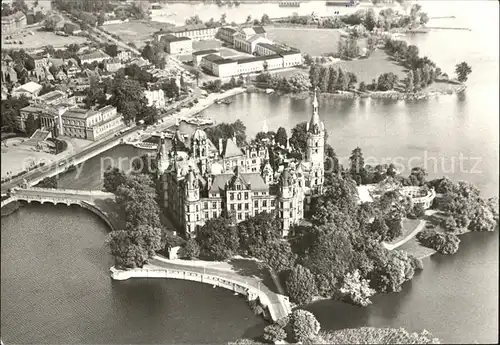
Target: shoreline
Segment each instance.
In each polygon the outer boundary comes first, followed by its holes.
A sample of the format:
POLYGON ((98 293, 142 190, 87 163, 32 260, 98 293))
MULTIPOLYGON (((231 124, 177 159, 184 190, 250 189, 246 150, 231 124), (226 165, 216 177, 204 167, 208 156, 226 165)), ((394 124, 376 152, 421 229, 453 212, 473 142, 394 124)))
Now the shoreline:
POLYGON ((110 275, 113 280, 127 280, 131 278, 153 278, 176 279, 198 282, 213 285, 213 287, 221 287, 228 290, 233 291, 235 295, 245 295, 249 304, 259 302, 264 308, 264 318, 275 321, 289 314, 292 308, 289 301, 289 297, 281 293, 280 286, 276 285, 279 293, 275 292, 268 287, 259 278, 243 276, 233 271, 217 267, 218 262, 171 260, 156 255, 151 262, 142 268, 128 269, 125 270, 119 269, 114 266, 110 268, 110 275))

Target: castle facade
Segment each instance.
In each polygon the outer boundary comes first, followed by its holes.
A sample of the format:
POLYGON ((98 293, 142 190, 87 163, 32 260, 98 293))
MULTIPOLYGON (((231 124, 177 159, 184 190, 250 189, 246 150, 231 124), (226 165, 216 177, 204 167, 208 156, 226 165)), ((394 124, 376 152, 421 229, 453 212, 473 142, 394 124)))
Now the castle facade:
POLYGON ((269 152, 276 150, 291 150, 288 143, 286 148, 276 146, 274 142, 238 147, 235 138, 225 140, 219 139, 217 147, 208 138, 205 132, 198 128, 190 139, 183 138, 178 131, 172 140, 172 149, 168 150, 165 141, 160 145, 157 158, 162 204, 178 227, 183 229, 187 237, 195 237, 198 228, 204 225, 206 221, 220 216, 231 217, 238 223, 263 212, 274 212, 280 221, 283 236, 287 236, 292 225, 297 223, 304 217, 304 211, 312 196, 322 192, 324 180, 324 161, 325 127, 319 116, 317 97, 315 93, 313 103, 313 113, 307 125, 307 148, 305 156, 302 160, 290 161, 274 170, 269 161, 269 152))

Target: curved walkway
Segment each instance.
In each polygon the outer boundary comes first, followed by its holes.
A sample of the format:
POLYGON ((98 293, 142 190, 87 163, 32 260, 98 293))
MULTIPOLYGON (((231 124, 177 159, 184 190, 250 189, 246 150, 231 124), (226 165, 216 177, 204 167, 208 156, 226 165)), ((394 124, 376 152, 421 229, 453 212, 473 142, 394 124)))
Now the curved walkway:
POLYGON ((292 311, 287 297, 283 295, 273 292, 270 288, 263 284, 260 278, 253 276, 243 276, 233 271, 221 268, 207 267, 199 262, 192 264, 186 261, 181 264, 176 262, 180 260, 169 260, 156 256, 150 264, 139 270, 120 271, 113 268, 111 269, 113 278, 118 280, 121 272, 124 280, 130 277, 156 277, 184 279, 198 281, 234 290, 248 295, 250 300, 259 297, 261 302, 268 307, 271 318, 275 321, 286 316, 292 311), (237 287, 228 286, 228 282, 235 285, 237 287), (220 285, 218 279, 224 280, 220 285), (199 280, 192 277, 193 276, 200 277, 199 280))
POLYGON ((414 237, 419 232, 424 228, 426 221, 421 219, 419 224, 410 234, 400 241, 394 244, 388 244, 384 242, 383 244, 386 249, 391 250, 395 249, 401 246, 414 237))

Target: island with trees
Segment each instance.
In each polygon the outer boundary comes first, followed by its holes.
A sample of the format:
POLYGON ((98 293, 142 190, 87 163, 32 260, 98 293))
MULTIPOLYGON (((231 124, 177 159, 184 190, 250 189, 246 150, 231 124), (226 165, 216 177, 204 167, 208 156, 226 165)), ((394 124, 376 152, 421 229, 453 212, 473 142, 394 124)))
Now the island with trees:
MULTIPOLYGON (((104 176, 104 190, 116 194, 116 201, 125 215, 123 229, 110 232, 109 245, 117 267, 123 270, 144 267, 155 255, 166 253, 171 247, 182 246, 185 260, 226 261, 238 256, 257 259, 260 265, 275 272, 285 288, 294 308, 289 318, 272 324, 265 329, 264 340, 308 341, 315 339, 321 343, 376 339, 395 339, 431 343, 435 341, 428 333, 410 334, 403 330, 366 328, 328 333, 319 333, 320 326, 311 314, 299 309, 318 299, 335 299, 363 307, 370 305, 370 297, 377 293, 399 292, 404 284, 424 267, 418 250, 404 251, 396 248, 388 249, 387 243, 403 237, 411 237, 405 226, 406 219, 425 219, 430 215, 438 214, 443 224, 433 229, 424 229, 417 234, 417 240, 441 254, 451 254, 457 251, 459 241, 456 235, 468 231, 494 231, 498 223, 498 202, 496 198, 486 200, 481 197, 478 189, 467 182, 453 182, 446 178, 427 181, 425 170, 416 166, 407 178, 397 173, 394 164, 371 166, 365 164, 361 148, 354 148, 347 166, 343 166, 338 160, 332 146, 325 144, 325 156, 331 167, 325 175, 324 191, 314 199, 304 221, 294 226, 288 238, 282 238, 280 227, 275 214, 263 212, 238 223, 228 214, 209 220, 198 230, 196 238, 182 238, 162 220, 163 213, 159 204, 158 185, 154 159, 144 155, 143 170, 127 175, 117 169, 108 170, 104 176), (401 192, 403 186, 415 186, 424 190, 435 189, 438 195, 430 210, 426 211, 401 192), (371 202, 359 202, 358 188, 365 185, 376 185, 378 196, 371 202)), ((301 157, 307 145, 306 122, 297 124, 292 130, 290 137, 283 127, 274 132, 260 132, 250 141, 254 143, 274 142, 270 148, 269 163, 276 167, 285 164, 283 154, 284 143, 289 142, 294 149, 285 154, 291 157, 301 157)), ((217 143, 219 138, 234 138, 240 144, 247 142, 246 129, 241 120, 231 124, 219 124, 206 130, 207 137, 217 143)), ((252 308, 259 313, 265 313, 256 301, 252 308)))
POLYGON ((257 85, 267 88, 272 88, 283 93, 292 94, 302 93, 309 87, 319 87, 324 96, 339 98, 354 98, 358 97, 385 98, 403 100, 421 99, 442 94, 462 93, 466 88, 465 83, 473 69, 465 62, 461 62, 456 65, 453 75, 446 73, 428 57, 420 55, 418 47, 409 44, 398 36, 402 33, 424 30, 429 18, 419 4, 414 4, 408 13, 400 13, 391 8, 384 8, 377 14, 373 8, 359 10, 349 15, 339 15, 331 17, 303 16, 294 15, 281 20, 281 25, 316 27, 339 31, 338 46, 335 52, 326 53, 322 56, 313 57, 308 54, 304 54, 304 64, 309 67, 309 82, 306 81, 305 73, 300 72, 290 77, 274 76, 265 71, 256 78, 257 85))

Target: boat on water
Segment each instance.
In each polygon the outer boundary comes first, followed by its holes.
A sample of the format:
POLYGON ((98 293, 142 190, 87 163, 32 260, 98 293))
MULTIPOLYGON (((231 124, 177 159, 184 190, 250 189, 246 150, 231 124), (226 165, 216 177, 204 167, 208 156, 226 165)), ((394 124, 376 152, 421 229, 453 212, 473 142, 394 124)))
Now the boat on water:
POLYGON ((279 7, 300 7, 300 1, 282 1, 280 2, 279 3, 279 7))
POLYGON ((406 33, 429 33, 430 31, 430 29, 425 27, 418 27, 420 28, 411 29, 407 29, 406 33))
POLYGON ((274 92, 274 89, 268 88, 264 91, 266 91, 266 94, 270 94, 274 92))
POLYGON ((351 7, 358 6, 360 2, 358 1, 360 0, 334 0, 332 1, 326 1, 326 6, 348 7, 351 7))
POLYGON ((212 125, 215 123, 212 119, 208 118, 187 118, 189 119, 184 119, 183 121, 189 124, 200 126, 207 125, 212 125))
POLYGON ((158 149, 158 145, 154 143, 146 142, 138 142, 129 144, 137 148, 149 150, 156 150, 158 149))

